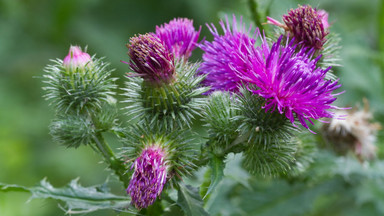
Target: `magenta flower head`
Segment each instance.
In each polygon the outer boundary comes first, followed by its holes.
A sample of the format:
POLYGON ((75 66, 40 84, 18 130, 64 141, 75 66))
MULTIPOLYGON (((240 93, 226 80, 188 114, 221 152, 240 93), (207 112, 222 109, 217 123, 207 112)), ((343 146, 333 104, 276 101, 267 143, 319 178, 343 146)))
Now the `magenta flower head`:
POLYGON ((189 58, 192 52, 195 48, 201 31, 201 26, 197 32, 193 25, 193 21, 186 18, 176 18, 167 23, 160 26, 156 26, 156 34, 164 43, 169 50, 174 54, 176 58, 184 58, 185 60, 189 58))
POLYGON ((337 81, 325 80, 325 76, 330 67, 324 70, 316 65, 321 56, 311 60, 314 49, 307 51, 307 48, 301 48, 295 54, 295 50, 298 49, 297 44, 293 46, 293 40, 285 45, 281 45, 282 35, 278 41, 273 44, 271 48, 265 39, 262 40, 262 45, 256 48, 255 55, 251 55, 248 59, 244 59, 244 63, 248 62, 252 65, 252 69, 248 71, 237 71, 237 73, 244 82, 254 84, 257 89, 250 89, 253 93, 265 98, 264 110, 273 112, 276 109, 287 117, 295 127, 295 119, 298 119, 303 126, 309 130, 307 121, 313 124, 312 119, 329 118, 334 117, 334 113, 330 112, 329 109, 340 109, 332 104, 336 99, 335 96, 342 93, 334 94, 332 92, 340 87, 337 81))
POLYGON ((224 35, 220 35, 212 23, 211 26, 207 25, 214 38, 213 42, 206 41, 199 46, 204 52, 203 57, 202 55, 203 61, 199 69, 199 74, 207 74, 206 78, 203 82, 206 86, 211 86, 211 92, 216 90, 225 91, 236 92, 238 91, 238 87, 241 83, 240 79, 236 74, 233 65, 235 65, 237 70, 246 71, 249 65, 245 63, 241 60, 247 55, 248 55, 252 47, 254 47, 256 40, 254 37, 249 36, 251 27, 247 30, 240 19, 239 27, 241 28, 238 28, 235 16, 233 16, 233 21, 232 26, 226 17, 226 23, 220 20, 220 24, 224 32, 224 35))
POLYGON ((328 20, 328 14, 322 10, 318 11, 310 6, 308 5, 300 6, 296 9, 291 9, 287 15, 283 15, 283 20, 285 25, 280 23, 276 20, 272 18, 267 17, 269 23, 283 28, 291 34, 289 35, 294 37, 297 43, 301 42, 306 46, 318 50, 322 49, 323 46, 326 41, 326 37, 329 33, 327 29, 329 27, 328 20))
POLYGON ((63 62, 63 66, 69 71, 75 71, 77 68, 82 69, 87 66, 91 66, 92 62, 92 60, 89 54, 85 52, 82 52, 81 48, 78 46, 70 46, 69 52, 67 56, 64 58, 63 62))
POLYGON ((130 202, 138 209, 147 208, 148 206, 153 204, 156 199, 161 193, 166 182, 168 168, 165 151, 160 147, 154 144, 143 149, 140 156, 136 159, 132 166, 135 169, 128 187, 127 192, 131 197, 132 201, 130 202))
POLYGON ((134 37, 130 38, 130 44, 126 44, 129 50, 128 54, 130 58, 129 67, 138 74, 135 75, 142 77, 146 81, 154 84, 169 83, 174 80, 175 69, 174 62, 174 57, 164 45, 160 39, 154 34, 147 33, 147 34, 134 37))

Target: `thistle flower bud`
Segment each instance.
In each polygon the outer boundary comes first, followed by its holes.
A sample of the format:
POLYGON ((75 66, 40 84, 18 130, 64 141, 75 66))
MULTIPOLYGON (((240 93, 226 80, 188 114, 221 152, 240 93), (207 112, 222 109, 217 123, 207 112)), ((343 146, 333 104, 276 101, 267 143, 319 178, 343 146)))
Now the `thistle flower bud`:
POLYGON ((174 62, 174 57, 164 45, 160 39, 154 34, 147 33, 147 34, 134 37, 130 38, 130 44, 126 44, 129 50, 128 53, 130 60, 129 65, 132 70, 136 72, 138 76, 142 77, 145 81, 150 82, 154 84, 169 83, 174 80, 175 69, 174 62))
POLYGON ((160 147, 155 144, 147 147, 141 152, 141 154, 135 161, 132 166, 135 170, 133 174, 129 185, 127 189, 127 193, 131 196, 132 200, 132 204, 138 209, 147 208, 148 206, 153 204, 156 199, 161 193, 166 182, 167 172, 168 168, 165 151, 160 147))
POLYGON ((63 62, 63 66, 69 71, 73 72, 77 69, 81 70, 85 68, 83 67, 89 66, 92 64, 92 60, 89 54, 85 52, 82 52, 81 48, 78 46, 70 46, 69 52, 67 56, 64 58, 63 62))
POLYGON ((44 75, 46 86, 42 88, 46 91, 45 98, 51 100, 53 105, 57 108, 58 113, 94 113, 102 107, 104 103, 108 103, 114 93, 116 78, 110 77, 112 70, 108 69, 109 64, 102 61, 102 58, 92 57, 86 52, 82 52, 80 47, 76 46, 71 46, 68 55, 62 60, 60 59, 52 60, 53 64, 49 65, 43 70, 48 74, 44 75))
POLYGON ((283 20, 287 26, 289 30, 295 38, 297 42, 303 42, 306 46, 317 49, 321 49, 326 40, 325 37, 328 33, 325 29, 323 22, 323 17, 325 16, 320 16, 317 11, 310 6, 306 5, 304 6, 300 6, 296 9, 291 9, 288 14, 283 16, 283 20))
POLYGON ((328 14, 323 10, 317 10, 308 5, 300 6, 295 9, 290 10, 287 15, 283 15, 283 20, 285 25, 272 18, 267 17, 269 24, 275 25, 284 28, 290 35, 294 37, 297 43, 303 43, 303 45, 318 50, 322 49, 324 44, 326 41, 326 37, 329 33, 327 29, 329 27, 328 20, 328 14))
POLYGON ((184 58, 184 60, 188 59, 195 48, 198 39, 200 34, 201 28, 197 32, 193 25, 193 21, 186 18, 176 18, 169 22, 160 26, 156 26, 156 34, 160 39, 160 40, 164 42, 167 48, 174 54, 176 58, 184 58))

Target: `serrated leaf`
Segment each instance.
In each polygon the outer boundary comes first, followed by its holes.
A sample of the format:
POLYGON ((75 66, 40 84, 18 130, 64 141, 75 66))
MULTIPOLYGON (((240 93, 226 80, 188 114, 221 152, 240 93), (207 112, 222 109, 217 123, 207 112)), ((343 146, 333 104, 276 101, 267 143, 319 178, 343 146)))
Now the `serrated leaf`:
POLYGON ((223 161, 223 159, 213 155, 210 161, 211 175, 211 180, 210 185, 204 197, 204 198, 212 192, 221 181, 223 179, 224 173, 224 169, 225 165, 223 161))
POLYGON ((130 201, 129 197, 115 195, 110 193, 103 189, 96 186, 90 187, 85 187, 81 186, 78 182, 79 178, 73 180, 67 185, 61 188, 55 188, 45 179, 42 180, 38 186, 28 188, 23 186, 13 185, 0 184, 0 192, 14 191, 18 191, 29 192, 32 194, 31 199, 40 198, 50 198, 62 201, 66 203, 65 210, 67 214, 87 213, 99 210, 106 209, 111 209, 119 211, 129 212, 126 210, 129 205, 130 201))
POLYGON ((209 215, 203 207, 204 203, 200 196, 199 195, 198 189, 188 185, 179 184, 178 197, 178 199, 177 204, 183 209, 184 213, 188 216, 207 216, 209 215))

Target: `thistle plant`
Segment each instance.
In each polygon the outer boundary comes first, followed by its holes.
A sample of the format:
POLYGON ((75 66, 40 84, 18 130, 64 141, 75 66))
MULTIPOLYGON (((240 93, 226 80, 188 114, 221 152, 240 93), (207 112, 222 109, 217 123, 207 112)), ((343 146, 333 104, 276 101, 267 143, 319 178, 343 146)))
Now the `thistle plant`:
MULTIPOLYGON (((354 133, 352 129, 347 129, 338 121, 343 121, 345 109, 334 104, 338 95, 344 92, 341 86, 342 80, 330 79, 328 74, 334 64, 334 58, 329 53, 338 41, 331 39, 327 12, 305 5, 289 11, 283 18, 284 24, 268 16, 268 22, 286 31, 276 37, 272 32, 261 32, 234 15, 219 22, 221 30, 216 28, 214 24, 206 24, 213 37, 213 41, 203 40, 199 42, 201 27, 196 30, 191 19, 177 18, 156 27, 154 32, 132 36, 126 46, 128 55, 126 75, 123 79, 127 82, 123 88, 116 86, 109 64, 77 46, 71 46, 68 55, 63 59, 52 60, 53 64, 46 67, 43 77, 45 97, 56 111, 56 116, 49 128, 55 141, 68 147, 89 146, 101 155, 105 164, 122 183, 122 195, 113 196, 101 191, 93 204, 77 209, 86 212, 106 208, 138 214, 159 215, 167 211, 171 215, 181 211, 188 215, 208 215, 203 202, 209 202, 210 196, 224 177, 224 168, 230 154, 238 154, 242 159, 242 166, 249 174, 260 177, 288 178, 301 175, 311 163, 316 146, 311 138, 318 130, 314 121, 327 119, 332 123, 323 129, 329 137, 338 136, 336 132, 354 133), (207 165, 209 170, 205 174, 210 180, 205 179, 200 190, 185 184, 207 165), (113 149, 104 138, 105 133, 116 135, 121 144, 120 148, 113 149), (201 62, 193 62, 189 59, 196 48, 203 50, 201 62), (120 96, 122 111, 118 110, 115 96, 119 87, 125 92, 120 96), (120 120, 119 115, 127 115, 128 122, 120 120)), ((68 210, 72 210, 68 203, 68 210)))

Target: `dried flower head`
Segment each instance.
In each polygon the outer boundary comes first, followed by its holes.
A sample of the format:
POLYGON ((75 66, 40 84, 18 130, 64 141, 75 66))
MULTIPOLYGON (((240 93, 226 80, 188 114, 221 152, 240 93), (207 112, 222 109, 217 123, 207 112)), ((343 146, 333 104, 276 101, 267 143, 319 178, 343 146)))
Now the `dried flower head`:
POLYGON ((164 150, 160 147, 154 144, 143 149, 140 156, 136 159, 132 166, 135 169, 128 187, 126 192, 130 195, 132 199, 131 203, 138 209, 147 208, 148 206, 153 204, 156 199, 161 193, 166 182, 167 173, 168 167, 167 163, 166 154, 164 150))
POLYGON ((175 69, 174 62, 174 57, 164 45, 160 39, 154 34, 147 33, 147 34, 134 37, 130 38, 130 44, 127 44, 128 50, 129 48, 128 54, 130 58, 129 65, 131 69, 137 73, 136 75, 142 77, 146 81, 150 82, 154 84, 168 83, 174 80, 175 69))
MULTIPOLYGON (((225 23, 221 19, 220 24, 224 32, 224 35, 220 35, 213 24, 207 25, 214 38, 212 42, 205 41, 200 47, 204 52, 203 57, 202 55, 203 61, 199 69, 199 73, 208 75, 203 82, 206 86, 211 86, 211 92, 216 90, 225 91, 236 92, 238 91, 238 87, 241 83, 240 79, 236 74, 232 66, 230 65, 236 65, 236 70, 246 71, 249 65, 242 60, 251 51, 255 44, 256 40, 254 37, 250 36, 251 27, 247 30, 240 19, 239 28, 234 15, 232 25, 229 22, 227 17, 225 23)), ((255 32, 252 36, 256 36, 255 32)))
POLYGON ((377 131, 382 128, 379 123, 372 123, 373 116, 369 108, 368 100, 364 99, 364 109, 359 109, 356 107, 350 110, 341 110, 337 111, 338 116, 339 115, 345 116, 345 119, 332 119, 330 124, 324 124, 322 130, 323 128, 323 134, 325 138, 334 144, 334 149, 338 152, 344 154, 349 150, 351 150, 356 154, 360 161, 372 159, 375 157, 376 152, 376 148, 375 144, 377 131))
POLYGON ((201 28, 197 32, 193 25, 193 21, 186 18, 176 18, 167 23, 160 26, 156 26, 156 34, 164 43, 169 50, 174 54, 176 58, 184 58, 185 60, 189 58, 192 52, 195 48, 200 34, 201 28))
POLYGON ((68 71, 72 71, 72 72, 76 71, 77 67, 79 69, 84 69, 84 67, 89 66, 91 66, 92 62, 92 60, 89 54, 85 52, 82 52, 81 48, 78 46, 70 46, 69 52, 67 56, 65 57, 63 61, 63 65, 68 71))
POLYGON ((236 70, 237 75, 246 83, 254 84, 257 89, 250 89, 253 93, 265 98, 264 110, 273 112, 276 108, 282 114, 284 113, 294 126, 295 118, 306 128, 309 129, 307 121, 313 124, 311 119, 330 118, 335 115, 328 109, 338 109, 339 108, 331 104, 336 100, 335 96, 342 93, 334 94, 332 92, 342 86, 336 81, 324 80, 325 76, 330 67, 324 70, 315 65, 321 56, 311 60, 313 49, 307 52, 307 48, 301 48, 297 52, 297 45, 293 45, 293 40, 285 45, 281 45, 282 36, 270 47, 265 39, 262 39, 262 45, 256 48, 252 55, 248 55, 243 64, 250 64, 251 70, 244 71, 242 70, 236 70))
POLYGON ((268 23, 284 28, 289 34, 289 35, 294 37, 297 43, 303 43, 303 45, 317 50, 321 49, 326 41, 326 37, 329 33, 327 29, 329 27, 328 20, 328 14, 323 10, 319 10, 315 9, 308 5, 300 6, 296 9, 292 9, 285 15, 283 15, 283 20, 285 24, 283 24, 272 18, 267 17, 268 23))

